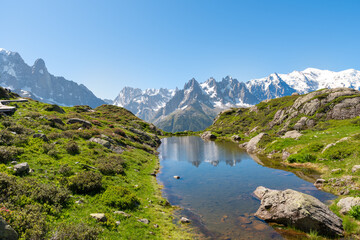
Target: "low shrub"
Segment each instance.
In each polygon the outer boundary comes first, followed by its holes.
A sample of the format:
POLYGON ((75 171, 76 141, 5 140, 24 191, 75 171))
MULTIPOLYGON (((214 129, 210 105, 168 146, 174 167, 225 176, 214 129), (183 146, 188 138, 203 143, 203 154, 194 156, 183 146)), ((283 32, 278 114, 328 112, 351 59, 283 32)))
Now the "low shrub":
POLYGON ((4 202, 7 201, 14 191, 16 186, 17 186, 16 182, 16 178, 0 172, 0 202, 4 202))
POLYGON ((19 235, 19 239, 44 239, 48 229, 45 215, 42 211, 42 207, 38 205, 29 204, 22 207, 14 210, 8 215, 8 219, 6 219, 14 229, 19 235))
POLYGON ((13 141, 15 138, 14 134, 7 130, 4 130, 0 131, 0 145, 11 145, 13 141))
POLYGON ((42 145, 44 153, 47 153, 55 148, 55 145, 53 144, 45 143, 42 145))
POLYGON ((69 154, 73 155, 81 153, 80 152, 80 150, 78 144, 74 141, 69 141, 66 145, 66 150, 69 154))
POLYGON ((353 217, 357 220, 360 220, 360 206, 358 205, 356 206, 354 206, 350 209, 349 214, 349 215, 353 217))
POLYGON ((51 149, 47 154, 52 157, 56 159, 60 158, 59 157, 59 152, 55 149, 51 149))
POLYGON ((311 154, 307 153, 297 153, 299 154, 294 154, 289 156, 287 160, 291 163, 298 163, 315 162, 317 159, 317 157, 311 154))
POLYGON ((311 152, 318 152, 324 148, 324 144, 318 143, 314 143, 312 144, 311 144, 304 149, 311 152))
POLYGON ((344 159, 358 153, 358 146, 357 148, 356 144, 352 144, 348 142, 341 142, 327 149, 323 155, 326 158, 330 160, 339 160, 344 159))
POLYGON ((101 230, 97 227, 87 225, 84 223, 73 224, 69 224, 61 223, 57 228, 51 239, 52 240, 66 240, 70 239, 79 240, 96 240, 101 230))
POLYGON ((86 172, 81 172, 71 178, 69 183, 69 187, 73 192, 81 194, 91 194, 98 193, 102 188, 102 178, 101 174, 95 172, 89 171, 84 171, 86 172))
POLYGON ((64 188, 60 188, 53 184, 37 183, 35 183, 33 187, 31 189, 31 198, 38 202, 43 204, 46 203, 52 205, 61 206, 65 206, 70 198, 70 194, 69 190, 64 188))
POLYGON ((344 230, 348 233, 354 233, 359 227, 355 220, 348 216, 344 216, 343 219, 343 226, 344 230))
POLYGON ((7 130, 11 131, 9 132, 14 132, 18 134, 29 134, 34 131, 30 130, 32 129, 25 128, 25 127, 21 125, 16 124, 14 125, 13 125, 7 128, 7 130))
POLYGON ((262 149, 264 149, 267 145, 273 141, 274 141, 274 138, 269 135, 264 135, 258 143, 257 146, 258 147, 262 149))
POLYGON ((51 105, 50 105, 44 108, 45 111, 54 111, 60 113, 65 113, 65 111, 59 106, 55 104, 51 105))
POLYGON ((102 201, 107 205, 115 208, 122 209, 132 209, 138 206, 140 202, 139 201, 137 197, 127 189, 123 187, 119 186, 111 186, 103 193, 102 197, 102 201))
POLYGON ((62 135, 60 133, 56 132, 50 132, 47 136, 50 140, 54 140, 60 138, 61 138, 62 135))
POLYGON ((115 128, 113 132, 118 135, 125 137, 126 135, 126 134, 123 130, 119 128, 115 128))
POLYGON ((68 177, 74 174, 72 168, 67 164, 63 164, 65 165, 61 165, 58 171, 58 173, 62 175, 63 176, 68 177))
POLYGON ((16 147, 12 146, 0 146, 0 163, 7 163, 7 162, 15 160, 17 156, 21 155, 23 153, 23 149, 21 148, 16 147))
POLYGON ((120 174, 124 172, 124 161, 121 157, 116 155, 114 155, 104 158, 100 158, 97 162, 97 167, 101 173, 105 175, 109 175, 120 174))

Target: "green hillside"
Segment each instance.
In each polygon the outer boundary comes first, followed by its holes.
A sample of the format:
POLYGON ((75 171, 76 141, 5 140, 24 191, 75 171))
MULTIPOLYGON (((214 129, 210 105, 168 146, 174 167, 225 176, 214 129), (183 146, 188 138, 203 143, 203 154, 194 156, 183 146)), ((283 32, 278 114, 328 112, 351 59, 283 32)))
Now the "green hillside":
POLYGON ((355 207, 346 215, 340 214, 336 203, 343 197, 360 197, 360 165, 360 136, 360 92, 352 89, 341 88, 320 90, 306 95, 298 95, 285 97, 262 102, 251 108, 240 108, 227 110, 218 115, 213 125, 204 131, 210 131, 220 139, 234 139, 236 134, 240 146, 252 152, 264 157, 264 163, 272 165, 286 166, 295 169, 311 169, 320 173, 320 178, 325 180, 319 180, 315 185, 320 188, 340 196, 332 206, 332 210, 344 219, 344 227, 348 236, 360 233, 359 223, 360 217, 360 207, 355 207), (255 146, 250 146, 255 140, 255 135, 260 139, 255 146))
POLYGON ((159 166, 156 149, 160 143, 158 135, 163 135, 156 127, 141 120, 125 109, 108 105, 103 105, 95 109, 86 106, 62 107, 29 100, 29 102, 9 104, 18 108, 12 116, 0 115, 0 195, 1 215, 19 235, 21 239, 173 239, 191 239, 186 229, 175 225, 172 215, 173 209, 162 196, 154 174, 159 166), (93 213, 105 214, 91 217, 93 213))

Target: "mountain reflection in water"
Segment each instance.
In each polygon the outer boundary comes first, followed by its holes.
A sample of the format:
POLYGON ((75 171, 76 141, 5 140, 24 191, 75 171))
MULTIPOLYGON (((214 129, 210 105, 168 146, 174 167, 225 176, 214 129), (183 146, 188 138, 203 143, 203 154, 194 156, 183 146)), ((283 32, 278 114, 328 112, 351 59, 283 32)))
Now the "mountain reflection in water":
POLYGON ((259 160, 240 149, 236 143, 228 142, 218 142, 204 141, 200 137, 193 136, 189 137, 174 137, 162 139, 162 143, 159 147, 161 170, 157 178, 164 187, 162 192, 171 204, 180 206, 184 209, 179 215, 191 218, 193 226, 197 227, 198 231, 205 235, 204 239, 283 239, 283 234, 278 233, 270 226, 254 216, 261 202, 253 196, 253 191, 259 186, 264 186, 273 189, 283 190, 289 188, 309 194, 325 202, 335 197, 331 194, 317 190, 313 184, 302 179, 290 172, 271 168, 259 164, 259 160), (181 179, 173 179, 176 174, 181 179))
POLYGON ((222 142, 204 141, 198 137, 180 137, 178 138, 166 138, 162 140, 161 151, 161 160, 181 161, 187 161, 191 163, 197 167, 203 162, 209 163, 216 166, 222 161, 230 166, 234 166, 241 162, 242 158, 249 157, 244 151, 243 153, 236 144, 230 144, 227 142, 222 142))

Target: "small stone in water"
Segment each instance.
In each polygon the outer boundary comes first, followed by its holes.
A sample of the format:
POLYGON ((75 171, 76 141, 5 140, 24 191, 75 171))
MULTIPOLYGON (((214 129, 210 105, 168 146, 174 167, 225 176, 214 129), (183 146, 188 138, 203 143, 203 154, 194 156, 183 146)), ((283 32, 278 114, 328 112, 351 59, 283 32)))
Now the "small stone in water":
POLYGON ((183 223, 190 223, 191 222, 188 218, 182 217, 181 216, 180 222, 183 223))

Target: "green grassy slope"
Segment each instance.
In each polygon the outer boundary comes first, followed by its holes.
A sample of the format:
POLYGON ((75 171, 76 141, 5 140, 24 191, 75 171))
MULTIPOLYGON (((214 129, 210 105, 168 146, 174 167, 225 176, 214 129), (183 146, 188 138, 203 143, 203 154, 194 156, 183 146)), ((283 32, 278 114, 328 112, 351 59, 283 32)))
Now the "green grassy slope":
POLYGON ((18 233, 21 239, 190 239, 191 237, 185 229, 173 224, 172 212, 173 208, 163 199, 155 177, 151 175, 159 166, 156 150, 161 132, 153 126, 139 119, 125 109, 108 105, 104 105, 94 109, 84 106, 67 107, 63 108, 30 100, 26 103, 17 103, 18 108, 14 116, 0 116, 0 213, 18 233), (14 172, 14 161, 20 163, 27 162, 31 168, 30 173, 21 175, 14 172), (69 118, 78 118, 91 122, 91 128, 80 123, 70 124, 66 123, 69 118), (89 215, 93 213, 104 213, 107 220, 101 223, 89 215), (89 140, 94 137, 111 143, 111 149, 89 140), (34 136, 34 134, 45 134, 48 141, 34 136), (113 211, 124 211, 132 216, 126 217, 113 211), (149 220, 149 225, 138 221, 145 218, 149 220), (125 151, 120 154, 115 152, 113 146, 118 150, 125 151))
POLYGON ((213 125, 205 131, 210 131, 220 139, 230 139, 234 135, 238 135, 243 139, 238 143, 245 143, 262 132, 267 133, 257 145, 258 153, 271 159, 270 161, 277 162, 290 167, 315 169, 321 173, 321 178, 325 179, 325 183, 318 187, 340 196, 332 205, 332 209, 344 219, 344 226, 347 236, 359 236, 360 232, 359 223, 360 217, 360 207, 349 215, 341 215, 338 211, 336 204, 342 197, 360 197, 360 171, 353 171, 353 165, 360 165, 360 116, 348 117, 347 112, 356 113, 359 106, 356 101, 360 98, 359 91, 350 92, 344 95, 338 92, 347 91, 343 89, 338 91, 321 90, 310 95, 284 97, 260 103, 254 107, 248 108, 231 109, 219 114, 213 125), (297 139, 283 137, 286 131, 291 131, 297 129, 303 135, 297 139), (295 126, 302 117, 306 117, 312 123, 299 129, 295 126), (337 118, 344 119, 333 119, 331 114, 340 106, 344 106, 337 118), (319 103, 310 114, 306 114, 305 109, 314 102, 319 103), (282 109, 288 115, 274 125, 274 120, 281 115, 282 109), (344 103, 351 100, 354 104, 345 105, 344 103), (295 108, 297 113, 290 117, 290 116, 295 108), (302 104, 296 105, 300 100, 304 100, 302 104))

